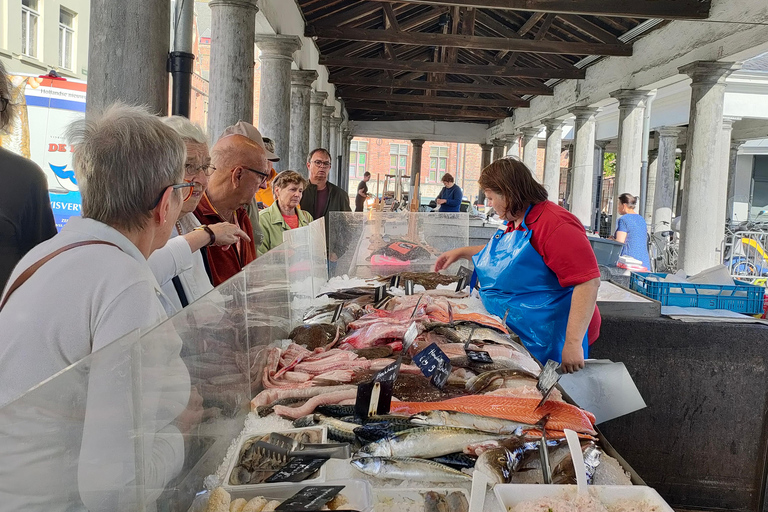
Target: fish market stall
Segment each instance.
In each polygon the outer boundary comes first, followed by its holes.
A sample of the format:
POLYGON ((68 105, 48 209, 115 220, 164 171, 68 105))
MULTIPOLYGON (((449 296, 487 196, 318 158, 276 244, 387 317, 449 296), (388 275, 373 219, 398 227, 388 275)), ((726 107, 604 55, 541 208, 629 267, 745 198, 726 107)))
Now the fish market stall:
MULTIPOLYGON (((485 484, 575 483, 578 478, 565 437, 568 431, 576 432, 575 450, 587 461, 583 472, 595 484, 614 486, 643 483, 597 431, 594 415, 571 403, 555 388, 544 401, 537 385, 541 368, 498 318, 488 315, 481 302, 456 285, 460 277, 419 272, 418 267, 400 268, 399 285, 367 268, 356 275, 328 279, 323 222, 319 221, 291 232, 284 242, 207 295, 143 336, 131 335, 91 355, 0 409, 0 502, 10 510, 148 510, 199 511, 328 510, 469 511, 471 504, 486 502, 473 510, 505 510, 485 484)), ((431 254, 467 242, 460 225, 454 241, 445 228, 439 241, 423 236, 407 239, 431 254)), ((349 254, 361 251, 360 238, 348 238, 349 254)), ((406 218, 405 226, 420 225, 418 220, 406 218)))

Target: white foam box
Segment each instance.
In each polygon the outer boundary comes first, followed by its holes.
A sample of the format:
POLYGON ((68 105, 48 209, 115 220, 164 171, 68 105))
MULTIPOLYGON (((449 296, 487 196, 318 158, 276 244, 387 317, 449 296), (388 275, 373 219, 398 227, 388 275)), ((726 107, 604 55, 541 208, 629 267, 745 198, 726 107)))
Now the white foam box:
POLYGON ((392 488, 378 488, 374 489, 375 504, 376 510, 388 510, 402 512, 411 512, 424 511, 424 496, 427 492, 432 491, 445 495, 455 492, 461 492, 467 500, 468 505, 470 500, 470 496, 466 489, 460 488, 405 488, 396 487, 392 488))
MULTIPOLYGON (((256 438, 261 438, 271 433, 269 432, 247 434, 240 442, 234 456, 230 461, 226 476, 222 486, 229 491, 244 489, 250 491, 260 489, 266 485, 281 485, 279 484, 264 484, 230 485, 230 479, 231 475, 239 460, 242 449, 244 444, 251 439, 256 438)), ((285 435, 296 432, 308 430, 316 430, 321 432, 320 438, 322 443, 327 442, 327 428, 324 426, 311 426, 307 427, 282 430, 276 433, 285 435)), ((323 465, 317 472, 317 476, 313 478, 307 479, 298 483, 306 485, 312 485, 325 482, 326 478, 326 465, 323 465)))
MULTIPOLYGON (((578 487, 574 485, 498 484, 493 488, 497 498, 506 511, 523 502, 541 499, 546 497, 565 498, 576 496, 578 487)), ((610 506, 621 500, 629 500, 646 503, 657 506, 662 512, 675 512, 654 489, 646 486, 589 486, 591 494, 606 506, 610 506)))
MULTIPOLYGON (((227 489, 233 501, 239 498, 249 500, 255 497, 262 496, 269 501, 274 500, 282 501, 292 496, 306 487, 313 485, 331 486, 336 485, 343 485, 344 489, 339 493, 347 498, 348 504, 342 508, 355 510, 361 512, 373 512, 374 506, 372 488, 368 481, 350 479, 348 480, 337 480, 311 484, 304 482, 296 483, 263 484, 247 486, 238 486, 234 488, 227 489), (252 489, 244 489, 248 486, 252 489)), ((211 491, 206 491, 196 496, 188 512, 205 512, 211 491)))

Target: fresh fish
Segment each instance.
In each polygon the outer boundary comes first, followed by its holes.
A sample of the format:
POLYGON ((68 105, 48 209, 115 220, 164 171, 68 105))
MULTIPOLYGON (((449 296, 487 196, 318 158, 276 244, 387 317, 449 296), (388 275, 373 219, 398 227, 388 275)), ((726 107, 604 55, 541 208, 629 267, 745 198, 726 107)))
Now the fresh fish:
POLYGON ((510 483, 512 480, 512 475, 520 469, 524 454, 523 449, 511 450, 504 447, 498 447, 485 450, 477 459, 475 469, 483 474, 493 483, 510 483))
POLYGON ((274 410, 274 406, 279 405, 288 406, 306 402, 309 398, 297 397, 290 397, 276 400, 272 404, 263 406, 259 406, 256 408, 256 412, 259 417, 264 417, 270 415, 274 410))
POLYGON ((376 291, 374 287, 354 287, 352 288, 347 288, 321 294, 320 296, 325 295, 332 299, 343 300, 349 300, 367 296, 370 295, 372 299, 376 291))
POLYGON ((458 453, 449 454, 444 456, 433 458, 431 460, 451 467, 455 469, 471 468, 475 467, 477 458, 462 452, 456 452, 458 453))
POLYGON ((340 327, 327 323, 321 324, 310 324, 300 325, 293 329, 289 335, 289 338, 299 345, 303 346, 312 351, 318 348, 327 346, 331 342, 340 335, 340 327))
POLYGON ((371 360, 378 359, 387 358, 393 355, 392 347, 388 345, 383 345, 385 346, 380 346, 358 349, 353 350, 354 353, 361 357, 371 360))
POLYGON ((509 435, 521 435, 524 430, 541 428, 548 421, 548 416, 544 416, 534 425, 504 419, 452 411, 433 410, 412 415, 409 422, 419 425, 447 426, 467 428, 490 433, 509 435))
MULTIPOLYGON (((401 272, 400 275, 401 284, 404 284, 408 280, 412 280, 414 284, 418 284, 429 290, 433 290, 439 285, 448 285, 459 281, 461 277, 431 272, 401 272)), ((387 277, 380 277, 378 281, 385 282, 389 282, 391 276, 387 277)))
MULTIPOLYGON (((567 484, 574 485, 577 483, 575 469, 572 459, 569 454, 553 469, 552 476, 552 484, 567 484)), ((587 480, 588 484, 592 484, 595 472, 600 463, 600 458, 603 452, 592 442, 587 442, 582 444, 582 450, 586 471, 587 480)))
POLYGON ((444 495, 433 491, 429 491, 424 494, 424 512, 449 512, 448 505, 444 495))
POLYGON ((475 325, 471 323, 460 323, 454 327, 442 324, 436 324, 431 330, 437 334, 443 336, 450 341, 454 343, 466 343, 469 341, 493 343, 510 347, 522 353, 526 353, 523 347, 509 336, 487 327, 475 325))
POLYGON ((385 423, 373 423, 359 426, 354 429, 354 433, 361 444, 366 445, 380 441, 380 440, 392 437, 396 432, 391 426, 385 423))
POLYGON ((487 371, 508 369, 513 370, 527 371, 536 375, 540 374, 540 369, 537 363, 529 357, 512 359, 505 357, 493 357, 493 363, 487 364, 480 364, 472 362, 466 355, 450 357, 450 361, 453 367, 458 368, 470 368, 477 371, 483 372, 487 371))
POLYGON ((505 369, 503 370, 493 370, 482 373, 468 381, 465 386, 468 391, 473 394, 481 394, 487 391, 492 391, 503 386, 505 380, 516 379, 530 380, 530 384, 535 387, 537 382, 537 377, 535 374, 523 369, 515 369, 513 370, 505 369))
POLYGON ((466 482, 471 481, 471 476, 439 463, 418 458, 362 457, 357 457, 352 459, 350 463, 357 469, 367 475, 387 479, 428 482, 466 482))
POLYGON ((358 453, 372 456, 395 457, 416 457, 431 458, 461 451, 470 444, 504 437, 497 434, 492 434, 475 430, 463 428, 439 426, 428 426, 410 429, 362 447, 358 453))
POLYGON ((298 419, 293 422, 294 427, 298 428, 319 425, 327 426, 328 437, 335 441, 351 443, 356 443, 356 438, 353 430, 358 426, 335 418, 324 416, 321 414, 311 414, 298 419))
POLYGON ((326 416, 338 418, 354 415, 354 405, 347 405, 327 404, 317 406, 314 412, 326 416))
POLYGON ((454 491, 447 494, 446 499, 448 506, 448 512, 469 512, 469 504, 465 494, 459 491, 454 491))
POLYGON ((403 414, 414 415, 422 412, 434 410, 442 410, 462 412, 483 416, 505 419, 531 424, 538 422, 543 416, 549 414, 549 420, 546 425, 547 429, 560 431, 568 428, 580 433, 596 435, 594 428, 595 419, 594 415, 575 406, 562 402, 547 401, 539 408, 539 400, 532 398, 513 398, 469 395, 449 399, 438 402, 392 402, 391 412, 395 414, 403 414))

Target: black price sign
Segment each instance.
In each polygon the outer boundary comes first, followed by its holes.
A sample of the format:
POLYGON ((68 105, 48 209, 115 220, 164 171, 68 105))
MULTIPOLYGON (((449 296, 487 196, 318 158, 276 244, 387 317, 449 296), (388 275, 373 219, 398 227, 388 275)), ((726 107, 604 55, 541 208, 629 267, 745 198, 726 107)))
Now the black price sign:
POLYGON ((460 278, 463 277, 469 278, 471 277, 473 272, 471 270, 464 266, 460 266, 460 267, 456 275, 460 278))
POLYGON ((399 287, 401 278, 399 274, 394 274, 396 275, 391 276, 390 283, 390 287, 399 287))
POLYGON ((344 489, 344 486, 308 486, 286 500, 274 510, 282 512, 316 511, 320 510, 330 501, 344 489))
POLYGON ((382 285, 375 288, 374 299, 374 303, 377 303, 381 301, 385 298, 387 287, 386 285, 382 285))
POLYGON ((443 387, 452 369, 450 361, 444 352, 440 349, 436 343, 433 343, 413 357, 413 363, 417 365, 426 377, 432 377, 432 383, 439 388, 443 387))
POLYGON ((336 323, 339 319, 341 315, 344 305, 343 301, 342 303, 337 304, 336 308, 335 308, 331 323, 336 323))
POLYGON ((455 292, 459 292, 465 288, 468 284, 469 277, 465 276, 462 276, 457 283, 456 287, 455 292))
MULTIPOLYGON (((388 373, 389 380, 379 381, 375 379, 370 382, 358 384, 357 394, 354 409, 355 417, 362 419, 374 415, 384 415, 388 414, 390 410, 394 384, 394 380, 398 374, 393 375, 388 373)), ((390 365, 381 372, 387 371, 391 365, 390 365)))
POLYGON ((449 361, 446 366, 439 366, 435 371, 432 376, 431 381, 432 384, 439 389, 442 389, 446 384, 452 370, 452 366, 449 361))
POLYGON ((409 296, 414 294, 414 284, 413 280, 406 280, 405 285, 405 294, 409 296))
POLYGON ((493 360, 488 352, 479 350, 465 349, 467 355, 469 360, 474 363, 481 364, 492 364, 493 360))
MULTIPOLYGON (((320 469, 329 458, 324 458, 301 456, 297 456, 290 459, 287 464, 265 480, 265 483, 292 482, 299 482, 304 480, 320 469)), ((308 510, 317 510, 315 509, 305 509, 308 510)))

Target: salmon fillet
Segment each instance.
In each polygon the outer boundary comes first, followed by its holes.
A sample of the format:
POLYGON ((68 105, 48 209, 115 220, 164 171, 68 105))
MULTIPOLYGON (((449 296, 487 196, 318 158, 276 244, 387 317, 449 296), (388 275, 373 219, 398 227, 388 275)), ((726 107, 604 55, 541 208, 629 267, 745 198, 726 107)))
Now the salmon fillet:
POLYGON ((430 410, 441 410, 462 412, 482 416, 500 418, 530 424, 536 424, 546 413, 551 415, 546 425, 547 429, 558 430, 571 429, 577 432, 595 435, 594 425, 595 417, 589 412, 564 402, 546 401, 542 407, 536 409, 540 399, 532 398, 510 398, 495 396, 463 396, 437 402, 392 402, 391 412, 395 414, 406 414, 411 415, 430 410))

